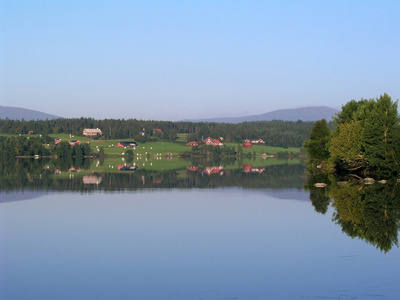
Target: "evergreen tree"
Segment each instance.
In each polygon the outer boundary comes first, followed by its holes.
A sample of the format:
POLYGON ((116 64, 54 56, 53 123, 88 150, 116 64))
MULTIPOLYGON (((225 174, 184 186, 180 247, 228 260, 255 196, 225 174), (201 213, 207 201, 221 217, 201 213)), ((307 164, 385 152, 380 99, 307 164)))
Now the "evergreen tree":
POLYGON ((330 154, 327 145, 330 139, 330 130, 327 121, 323 119, 316 122, 311 131, 310 137, 309 141, 304 143, 304 147, 308 154, 310 159, 324 160, 329 158, 330 154))

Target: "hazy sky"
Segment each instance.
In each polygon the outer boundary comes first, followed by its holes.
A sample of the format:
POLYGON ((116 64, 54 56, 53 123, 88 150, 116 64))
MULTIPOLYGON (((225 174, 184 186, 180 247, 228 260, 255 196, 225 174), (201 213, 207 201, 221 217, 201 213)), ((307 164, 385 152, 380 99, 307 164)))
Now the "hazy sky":
POLYGON ((400 99, 400 1, 337 0, 333 1, 310 0, 306 1, 222 1, 214 0, 182 1, 78 0, 20 1, 0 0, 0 105, 28 108, 68 118, 77 117, 172 120, 191 118, 226 117, 259 114, 279 109, 321 105, 339 108, 350 99, 375 98, 386 92, 395 100, 400 99))

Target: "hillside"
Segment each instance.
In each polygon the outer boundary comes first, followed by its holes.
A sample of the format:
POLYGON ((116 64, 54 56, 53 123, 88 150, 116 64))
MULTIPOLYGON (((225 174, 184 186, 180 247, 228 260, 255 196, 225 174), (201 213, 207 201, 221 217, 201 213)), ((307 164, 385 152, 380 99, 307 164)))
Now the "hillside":
POLYGON ((8 119, 6 118, 13 120, 21 120, 23 119, 27 121, 30 120, 37 120, 56 119, 61 117, 57 116, 37 111, 23 108, 13 107, 0 106, 0 119, 8 119))

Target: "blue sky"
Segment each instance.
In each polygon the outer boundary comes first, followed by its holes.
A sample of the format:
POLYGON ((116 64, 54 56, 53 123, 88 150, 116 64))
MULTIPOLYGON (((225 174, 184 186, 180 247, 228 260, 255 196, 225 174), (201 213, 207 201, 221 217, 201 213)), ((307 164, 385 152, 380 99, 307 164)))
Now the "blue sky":
POLYGON ((0 0, 0 105, 29 108, 69 118, 78 117, 171 120, 238 116, 259 114, 279 109, 321 105, 339 108, 350 99, 375 98, 386 92, 395 100, 400 99, 400 1, 347 1, 343 0, 329 1, 310 0, 306 1, 125 1, 81 1, 14 1, 0 0))

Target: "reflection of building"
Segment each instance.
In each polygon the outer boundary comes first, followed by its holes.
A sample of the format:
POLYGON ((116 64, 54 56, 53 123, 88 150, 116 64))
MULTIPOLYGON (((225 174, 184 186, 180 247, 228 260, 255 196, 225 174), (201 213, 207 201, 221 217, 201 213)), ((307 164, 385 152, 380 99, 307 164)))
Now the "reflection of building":
POLYGON ((102 131, 98 128, 94 129, 84 129, 83 131, 83 135, 86 136, 93 136, 102 135, 102 131))
POLYGON ((251 164, 245 164, 243 165, 242 166, 242 167, 245 173, 261 173, 265 171, 265 168, 253 168, 251 164))
POLYGON ((132 171, 137 169, 139 167, 136 165, 119 165, 118 168, 119 171, 132 171))
POLYGON ((203 173, 206 173, 208 175, 214 174, 218 174, 222 175, 223 174, 222 170, 223 168, 222 166, 216 167, 218 166, 214 166, 212 167, 208 167, 204 169, 203 173))
POLYGON ((83 176, 83 183, 86 184, 95 184, 97 185, 101 183, 102 182, 102 178, 100 175, 99 177, 94 175, 87 175, 83 176))

